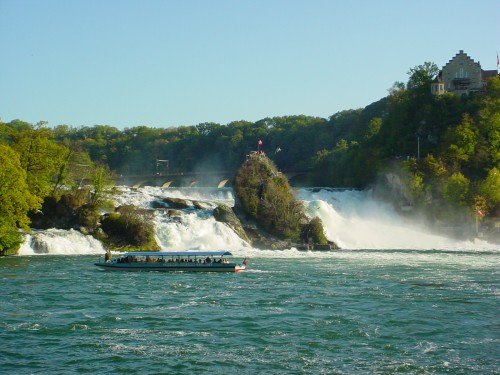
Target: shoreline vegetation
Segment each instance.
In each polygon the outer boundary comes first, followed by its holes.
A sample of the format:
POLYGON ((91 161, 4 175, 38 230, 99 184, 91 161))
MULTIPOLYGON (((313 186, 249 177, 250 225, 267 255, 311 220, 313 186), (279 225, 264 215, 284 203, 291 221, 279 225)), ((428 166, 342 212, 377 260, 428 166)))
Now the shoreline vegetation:
MULTIPOLYGON (((389 90, 389 95, 363 108, 341 111, 327 119, 300 115, 266 118, 255 122, 235 121, 225 125, 210 123, 172 128, 153 128, 142 126, 121 130, 105 125, 75 128, 62 124, 51 128, 43 121, 33 125, 17 119, 0 125, 0 255, 16 254, 22 240, 22 231, 53 227, 65 229, 73 228, 100 239, 108 246, 119 249, 157 248, 149 212, 128 206, 115 208, 110 204, 114 177, 120 175, 219 170, 235 171, 235 189, 238 200, 236 214, 241 209, 252 219, 259 219, 259 228, 278 238, 293 241, 305 241, 303 232, 306 221, 291 193, 288 181, 279 177, 279 171, 305 171, 302 178, 294 181, 295 185, 373 188, 377 197, 392 203, 402 214, 423 216, 430 223, 461 228, 465 236, 474 237, 474 222, 480 222, 485 240, 500 242, 499 226, 500 206, 500 76, 489 79, 484 91, 464 97, 448 94, 434 96, 430 90, 435 64, 425 63, 410 70, 408 83, 396 82, 389 90), (255 166, 245 158, 253 152, 258 139, 268 156, 255 166), (253 180, 254 168, 261 169, 269 177, 253 180), (271 215, 272 208, 285 207, 279 216, 271 215), (169 161, 164 166, 158 160, 169 161)), ((320 224, 313 220, 309 224, 309 235, 317 233, 319 243, 324 241, 320 224)), ((251 239, 250 228, 243 230, 251 239)), ((253 243, 260 241, 254 236, 253 243)))

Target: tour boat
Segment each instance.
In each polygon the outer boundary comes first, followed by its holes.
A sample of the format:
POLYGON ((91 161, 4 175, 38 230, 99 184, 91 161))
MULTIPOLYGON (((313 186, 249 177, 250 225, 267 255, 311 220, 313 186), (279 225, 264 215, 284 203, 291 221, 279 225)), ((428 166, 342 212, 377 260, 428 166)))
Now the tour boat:
POLYGON ((241 264, 231 263, 224 257, 233 255, 227 251, 175 251, 173 252, 132 252, 126 253, 118 258, 111 259, 110 253, 107 253, 104 261, 99 260, 95 265, 101 269, 106 270, 148 271, 178 271, 201 272, 238 272, 246 269, 247 261, 246 257, 241 264))

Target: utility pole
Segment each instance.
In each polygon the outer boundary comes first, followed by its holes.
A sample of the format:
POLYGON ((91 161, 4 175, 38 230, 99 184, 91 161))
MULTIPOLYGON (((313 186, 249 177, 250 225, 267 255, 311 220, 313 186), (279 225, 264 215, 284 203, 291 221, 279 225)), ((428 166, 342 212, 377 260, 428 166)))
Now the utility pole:
POLYGON ((420 158, 420 137, 421 136, 417 135, 417 160, 421 159, 420 158))

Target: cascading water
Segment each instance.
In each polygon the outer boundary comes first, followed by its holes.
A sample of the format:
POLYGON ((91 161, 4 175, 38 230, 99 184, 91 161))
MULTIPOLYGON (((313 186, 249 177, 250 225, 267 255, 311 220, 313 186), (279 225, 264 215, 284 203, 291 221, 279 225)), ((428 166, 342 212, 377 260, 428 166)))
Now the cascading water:
POLYGON ((184 250, 188 249, 205 250, 237 250, 247 248, 248 244, 239 237, 229 227, 222 223, 216 221, 211 214, 208 215, 204 212, 192 212, 183 215, 179 222, 172 222, 164 216, 157 216, 156 225, 157 239, 161 247, 166 250, 184 250))
POLYGON ((370 192, 349 190, 341 191, 326 189, 303 189, 299 191, 298 198, 305 202, 309 216, 317 216, 322 219, 328 239, 335 241, 343 249, 403 249, 426 250, 432 249, 451 250, 480 249, 494 249, 494 245, 481 240, 469 241, 454 239, 434 234, 418 223, 404 218, 395 211, 391 205, 375 200, 371 197, 370 192))
MULTIPOLYGON (((327 238, 336 242, 343 250, 371 250, 396 249, 427 250, 437 249, 444 250, 500 250, 497 245, 477 240, 473 242, 453 239, 433 234, 418 224, 404 219, 389 205, 375 200, 366 191, 337 191, 329 189, 299 189, 297 197, 303 201, 310 216, 319 216, 323 222, 327 238)), ((231 189, 191 188, 170 188, 148 187, 137 189, 121 187, 121 194, 115 197, 116 205, 130 204, 145 208, 151 209, 154 201, 160 202, 166 196, 201 202, 205 209, 196 209, 192 207, 181 210, 180 217, 169 217, 164 209, 155 210, 156 239, 162 250, 232 250, 236 255, 255 254, 270 255, 277 252, 254 250, 226 225, 215 220, 213 216, 213 209, 220 203, 234 206, 234 197, 231 189)), ((68 231, 51 229, 43 231, 36 231, 27 237, 20 251, 20 255, 44 254, 86 254, 105 253, 99 241, 73 230, 68 231)))
POLYGON ((185 199, 191 202, 196 201, 207 207, 206 209, 198 209, 190 208, 182 210, 182 216, 174 218, 168 217, 164 210, 156 210, 155 215, 156 238, 162 250, 206 250, 239 249, 248 248, 248 244, 239 237, 226 225, 215 220, 212 214, 214 208, 219 204, 223 203, 231 206, 235 204, 231 189, 189 188, 174 188, 164 189, 157 187, 146 187, 138 190, 133 190, 126 188, 122 188, 122 195, 116 198, 118 205, 131 204, 145 208, 151 208, 152 201, 160 201, 164 198, 168 197, 185 199))
POLYGON ((75 230, 49 229, 47 230, 35 230, 30 235, 26 235, 24 242, 19 250, 19 255, 70 255, 93 254, 104 254, 104 249, 101 242, 91 236, 83 234, 75 230))

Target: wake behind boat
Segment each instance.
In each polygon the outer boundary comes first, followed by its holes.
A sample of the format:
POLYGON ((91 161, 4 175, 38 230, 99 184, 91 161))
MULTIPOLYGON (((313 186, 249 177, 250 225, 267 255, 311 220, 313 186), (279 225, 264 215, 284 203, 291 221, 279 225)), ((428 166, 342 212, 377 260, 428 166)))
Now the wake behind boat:
POLYGON ((176 252, 129 252, 118 258, 111 260, 108 252, 104 261, 99 260, 95 265, 101 269, 106 270, 148 271, 178 271, 201 272, 238 272, 246 269, 247 262, 246 257, 241 264, 231 263, 224 257, 233 255, 228 251, 178 251, 176 252))

